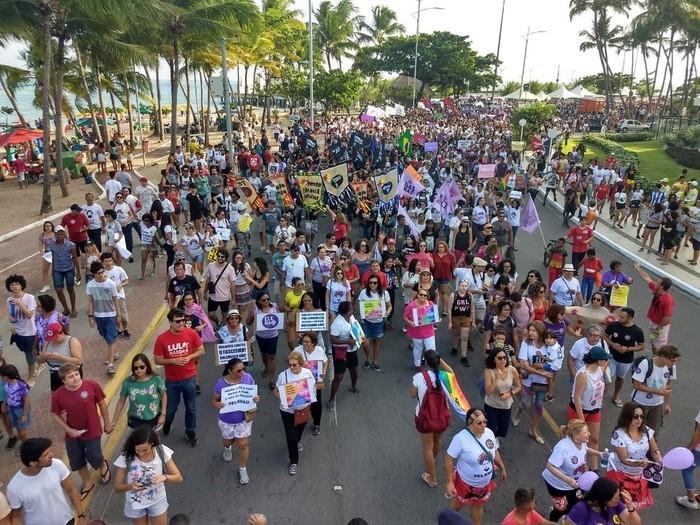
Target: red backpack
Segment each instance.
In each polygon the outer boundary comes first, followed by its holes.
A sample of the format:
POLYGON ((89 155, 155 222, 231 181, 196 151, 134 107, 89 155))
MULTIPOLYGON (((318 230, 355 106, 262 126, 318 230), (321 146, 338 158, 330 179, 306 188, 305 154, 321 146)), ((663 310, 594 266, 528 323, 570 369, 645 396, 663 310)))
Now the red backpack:
MULTIPOLYGON (((449 427, 451 415, 447 403, 446 395, 443 388, 438 390, 433 385, 429 375, 425 370, 422 374, 427 387, 417 415, 415 419, 415 423, 417 430, 421 433, 442 433, 449 427)), ((436 382, 440 380, 436 376, 436 382)))

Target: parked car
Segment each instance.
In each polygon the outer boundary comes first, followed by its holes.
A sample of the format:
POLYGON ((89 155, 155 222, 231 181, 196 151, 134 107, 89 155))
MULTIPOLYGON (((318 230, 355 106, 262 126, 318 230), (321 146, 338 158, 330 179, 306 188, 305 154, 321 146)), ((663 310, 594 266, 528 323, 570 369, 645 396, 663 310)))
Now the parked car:
POLYGON ((619 122, 617 128, 618 132, 623 132, 623 133, 628 131, 633 132, 646 132, 650 130, 650 125, 642 123, 636 120, 626 119, 619 122))

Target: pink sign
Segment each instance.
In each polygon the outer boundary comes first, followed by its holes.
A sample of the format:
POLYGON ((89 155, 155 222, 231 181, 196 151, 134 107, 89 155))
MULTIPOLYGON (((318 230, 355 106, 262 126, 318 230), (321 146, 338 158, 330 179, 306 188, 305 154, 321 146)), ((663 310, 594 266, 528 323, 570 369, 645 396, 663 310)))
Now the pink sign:
POLYGON ((496 164, 480 164, 478 171, 478 179, 485 179, 494 177, 496 164))

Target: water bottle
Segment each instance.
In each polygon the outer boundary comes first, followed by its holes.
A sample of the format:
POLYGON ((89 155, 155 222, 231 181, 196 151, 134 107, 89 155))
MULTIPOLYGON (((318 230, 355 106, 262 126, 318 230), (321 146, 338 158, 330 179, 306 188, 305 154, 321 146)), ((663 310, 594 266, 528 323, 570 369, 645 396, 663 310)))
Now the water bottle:
POLYGON ((607 448, 606 447, 601 455, 601 469, 605 471, 606 471, 608 466, 610 455, 609 449, 607 448))

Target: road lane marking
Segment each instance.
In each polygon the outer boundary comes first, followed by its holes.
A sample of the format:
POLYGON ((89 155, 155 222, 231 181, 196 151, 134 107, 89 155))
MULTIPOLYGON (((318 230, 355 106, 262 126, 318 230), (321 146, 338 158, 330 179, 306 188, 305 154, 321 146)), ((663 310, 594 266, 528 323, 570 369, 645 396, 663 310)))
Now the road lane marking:
POLYGON ((38 251, 34 253, 12 264, 7 267, 0 270, 0 273, 4 273, 9 270, 20 264, 21 264, 38 255, 40 255, 38 251))

